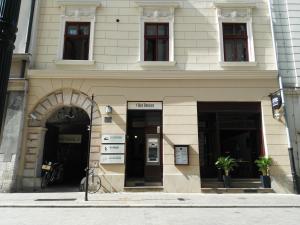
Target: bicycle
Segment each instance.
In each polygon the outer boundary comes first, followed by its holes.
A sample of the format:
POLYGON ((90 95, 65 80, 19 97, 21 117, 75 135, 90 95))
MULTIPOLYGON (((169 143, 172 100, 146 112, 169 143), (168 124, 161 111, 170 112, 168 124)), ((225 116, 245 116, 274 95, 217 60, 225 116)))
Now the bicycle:
POLYGON ((59 163, 54 163, 50 162, 42 165, 42 170, 43 174, 41 180, 41 189, 43 189, 47 187, 50 183, 59 182, 61 182, 63 179, 63 165, 59 163))
MULTIPOLYGON (((90 168, 88 174, 88 193, 93 194, 99 191, 102 185, 101 184, 101 180, 100 176, 96 175, 94 172, 95 169, 94 168, 90 168)), ((81 179, 79 190, 81 191, 85 191, 86 189, 86 177, 85 177, 81 179)), ((87 169, 86 167, 85 172, 87 169)))

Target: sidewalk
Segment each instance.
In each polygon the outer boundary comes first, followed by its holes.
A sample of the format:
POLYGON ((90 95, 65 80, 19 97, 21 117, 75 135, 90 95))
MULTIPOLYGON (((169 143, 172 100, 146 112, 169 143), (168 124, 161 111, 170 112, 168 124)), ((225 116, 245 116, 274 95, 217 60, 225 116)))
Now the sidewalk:
POLYGON ((300 195, 280 194, 201 194, 155 193, 125 193, 97 194, 89 195, 89 201, 84 201, 84 192, 52 193, 0 193, 0 208, 6 207, 51 208, 126 208, 194 208, 300 208, 300 195))

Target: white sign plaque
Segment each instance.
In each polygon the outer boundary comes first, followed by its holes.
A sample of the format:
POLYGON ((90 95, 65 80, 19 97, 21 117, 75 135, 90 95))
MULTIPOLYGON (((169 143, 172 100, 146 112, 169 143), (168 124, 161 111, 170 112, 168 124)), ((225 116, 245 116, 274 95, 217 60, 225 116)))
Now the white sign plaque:
POLYGON ((128 110, 162 110, 162 102, 128 102, 128 110))
POLYGON ((101 154, 101 161, 100 159, 101 164, 124 164, 124 154, 101 154))
POLYGON ((125 135, 123 134, 103 134, 102 137, 102 143, 105 144, 121 144, 125 143, 125 135))
POLYGON ((125 152, 125 145, 123 144, 103 144, 101 147, 101 153, 104 154, 124 154, 125 152))
POLYGON ((175 164, 180 165, 187 165, 189 164, 188 157, 188 146, 175 146, 175 164))

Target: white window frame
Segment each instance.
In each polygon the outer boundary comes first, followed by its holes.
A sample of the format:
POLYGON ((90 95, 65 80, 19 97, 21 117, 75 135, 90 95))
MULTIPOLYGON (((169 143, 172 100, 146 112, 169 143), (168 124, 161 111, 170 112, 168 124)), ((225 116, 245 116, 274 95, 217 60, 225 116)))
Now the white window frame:
POLYGON ((87 0, 83 1, 75 0, 56 0, 61 7, 62 14, 61 16, 60 39, 57 55, 58 61, 57 59, 56 64, 61 65, 91 65, 95 63, 93 59, 95 26, 96 18, 96 8, 101 5, 99 0, 87 0), (90 28, 89 53, 88 60, 69 60, 63 59, 65 39, 64 36, 65 36, 66 22, 90 22, 90 28))
POLYGON ((218 27, 219 38, 220 42, 219 49, 219 61, 221 66, 256 66, 256 63, 254 45, 253 31, 252 24, 252 9, 256 7, 256 5, 254 2, 253 4, 246 1, 241 1, 239 2, 231 3, 227 3, 221 2, 220 4, 217 0, 214 4, 217 9, 218 27), (242 23, 246 24, 247 30, 248 42, 247 40, 248 48, 248 61, 235 62, 231 62, 225 61, 224 51, 223 28, 223 23, 242 23))
POLYGON ((140 40, 139 47, 140 51, 139 60, 140 65, 144 67, 159 66, 157 67, 173 66, 176 64, 174 54, 174 13, 176 8, 181 6, 181 1, 176 1, 168 0, 170 1, 162 0, 140 0, 135 2, 140 8, 140 40), (144 37, 145 31, 145 23, 169 23, 169 61, 145 61, 144 57, 145 53, 144 51, 145 49, 144 37))

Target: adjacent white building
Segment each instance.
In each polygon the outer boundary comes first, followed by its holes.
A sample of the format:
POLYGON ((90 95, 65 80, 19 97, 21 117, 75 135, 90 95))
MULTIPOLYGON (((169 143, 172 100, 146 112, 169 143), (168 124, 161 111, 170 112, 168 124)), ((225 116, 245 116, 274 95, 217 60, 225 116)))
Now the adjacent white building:
POLYGON ((299 188, 300 186, 300 162, 299 158, 300 150, 300 91, 299 87, 300 83, 300 2, 296 0, 270 0, 272 13, 272 17, 277 54, 279 75, 281 79, 285 102, 287 123, 289 129, 290 139, 290 146, 292 147, 296 172, 296 177, 299 188))

